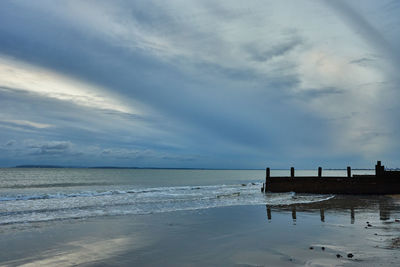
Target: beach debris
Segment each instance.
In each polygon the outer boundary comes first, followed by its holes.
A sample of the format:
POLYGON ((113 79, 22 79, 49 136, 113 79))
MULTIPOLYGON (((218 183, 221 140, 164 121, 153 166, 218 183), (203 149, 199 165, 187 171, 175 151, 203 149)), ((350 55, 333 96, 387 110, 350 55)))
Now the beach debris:
POLYGON ((311 246, 308 248, 311 250, 315 249, 311 246))
POLYGON ((370 224, 366 225, 369 227, 372 227, 372 225, 370 224))
POLYGON ((354 255, 352 253, 348 253, 347 256, 349 258, 353 258, 354 255))
POLYGON ((336 254, 337 259, 338 258, 339 258, 343 257, 339 254, 336 254))
POLYGON ((325 248, 323 245, 321 248, 324 252, 325 248))
POLYGON ((397 249, 400 248, 400 237, 395 237, 397 238, 393 238, 391 241, 391 245, 390 243, 389 248, 393 249, 397 249))
POLYGON ((393 221, 397 222, 400 222, 400 219, 396 219, 393 221))

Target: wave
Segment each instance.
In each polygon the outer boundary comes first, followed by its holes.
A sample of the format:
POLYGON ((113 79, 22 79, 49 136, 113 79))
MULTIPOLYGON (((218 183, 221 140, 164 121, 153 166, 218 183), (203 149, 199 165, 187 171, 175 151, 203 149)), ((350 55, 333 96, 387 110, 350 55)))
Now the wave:
MULTIPOLYGON (((168 192, 194 190, 208 190, 213 189, 239 187, 243 187, 243 183, 239 185, 221 185, 199 186, 190 186, 168 187, 160 187, 141 189, 116 190, 98 191, 87 191, 72 193, 66 193, 60 192, 53 194, 44 194, 24 195, 8 196, 4 197, 0 197, 0 202, 5 201, 33 200, 48 199, 55 199, 53 198, 61 199, 65 198, 86 197, 92 197, 112 195, 127 194, 154 193, 152 192, 168 192)), ((256 185, 254 182, 245 186, 253 185, 252 186, 256 185)))
POLYGON ((61 192, 50 194, 31 194, 0 197, 0 225, 19 223, 27 223, 58 220, 120 215, 145 214, 189 210, 193 210, 242 205, 287 205, 309 203, 325 201, 335 197, 331 195, 312 195, 288 193, 272 193, 264 194, 260 193, 260 183, 251 183, 247 184, 225 185, 193 186, 159 187, 145 188, 121 188, 102 191, 87 191, 71 193, 61 192))
MULTIPOLYGON (((289 192, 291 193, 283 193, 282 197, 277 196, 273 197, 266 202, 266 205, 275 206, 286 206, 296 204, 304 204, 315 203, 329 200, 334 198, 336 196, 334 195, 325 195, 303 194, 297 194, 293 192, 289 192)), ((270 193, 273 194, 278 194, 276 193, 270 193)))
POLYGON ((33 184, 23 185, 25 184, 20 184, 10 185, 0 186, 0 188, 5 189, 20 189, 39 188, 44 188, 63 187, 70 187, 89 186, 101 186, 112 185, 109 183, 101 183, 98 182, 94 183, 49 183, 33 184))

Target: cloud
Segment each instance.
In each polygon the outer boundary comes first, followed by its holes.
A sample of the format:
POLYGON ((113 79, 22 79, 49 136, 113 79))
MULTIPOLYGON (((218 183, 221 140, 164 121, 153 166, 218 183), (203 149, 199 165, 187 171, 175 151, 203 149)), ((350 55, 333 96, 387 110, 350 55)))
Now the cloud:
POLYGON ((373 64, 373 63, 375 60, 371 58, 365 57, 357 59, 353 60, 352 60, 348 63, 353 64, 358 64, 362 66, 367 66, 371 64, 373 64))
POLYGON ((274 58, 282 56, 290 52, 303 43, 303 42, 300 37, 293 36, 292 39, 276 45, 268 48, 259 47, 262 45, 255 43, 257 44, 253 44, 249 45, 248 49, 248 53, 250 54, 252 60, 256 61, 257 62, 263 62, 268 61, 274 58))
POLYGON ((34 141, 29 141, 27 145, 27 149, 28 147, 31 151, 31 155, 63 155, 69 153, 71 148, 71 142, 67 141, 54 141, 37 143, 34 141))
POLYGON ((16 144, 18 142, 15 140, 9 140, 9 141, 5 143, 5 146, 10 147, 16 144))
POLYGON ((76 104, 98 109, 102 109, 127 113, 138 113, 133 108, 123 104, 122 101, 118 101, 117 98, 112 98, 112 93, 105 93, 104 90, 77 80, 65 76, 49 70, 18 61, 10 59, 0 55, 0 87, 12 89, 16 88, 27 91, 36 93, 47 97, 65 101, 70 101, 76 104))
POLYGON ((0 119, 0 124, 4 123, 5 124, 9 124, 19 126, 29 127, 33 128, 42 129, 52 127, 52 125, 48 124, 35 122, 24 120, 5 120, 0 119))
POLYGON ((399 70, 400 64, 400 55, 399 50, 394 47, 387 39, 385 35, 379 30, 360 12, 350 4, 341 0, 336 1, 324 1, 329 5, 342 17, 355 32, 367 41, 369 45, 373 47, 383 55, 385 56, 386 60, 390 62, 399 70))
POLYGON ((303 91, 297 94, 296 96, 300 96, 307 100, 314 98, 318 98, 322 97, 327 96, 338 94, 342 94, 345 92, 344 91, 338 88, 334 87, 326 87, 324 88, 318 88, 320 89, 311 88, 303 91))
POLYGON ((2 128, 0 140, 16 140, 14 161, 35 160, 35 156, 28 157, 25 151, 35 152, 38 158, 59 153, 68 162, 84 162, 95 165, 110 164, 128 165, 137 164, 159 166, 263 167, 266 162, 276 162, 285 168, 288 161, 317 162, 327 150, 333 161, 347 160, 349 152, 355 160, 361 161, 387 151, 395 151, 399 130, 396 122, 399 112, 396 90, 398 84, 389 57, 396 58, 396 31, 384 27, 385 23, 396 25, 394 15, 372 1, 354 9, 354 3, 252 1, 244 9, 241 1, 218 2, 212 1, 106 1, 69 1, 62 6, 52 1, 41 0, 34 3, 27 1, 0 2, 0 87, 0 105, 2 128), (69 140, 70 146, 58 149, 44 146, 51 140, 69 140), (21 147, 25 139, 32 139, 38 147, 21 147))

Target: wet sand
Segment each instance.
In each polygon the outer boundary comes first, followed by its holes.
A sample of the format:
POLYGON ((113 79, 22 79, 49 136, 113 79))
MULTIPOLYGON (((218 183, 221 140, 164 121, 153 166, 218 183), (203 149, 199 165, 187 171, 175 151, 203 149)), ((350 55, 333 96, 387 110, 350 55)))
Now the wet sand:
POLYGON ((6 225, 0 227, 0 266, 70 266, 74 265, 89 266, 397 266, 400 255, 400 202, 398 196, 337 196, 330 200, 318 203, 284 206, 240 206, 144 215, 99 217, 83 220, 73 220, 19 225, 6 225), (348 258, 350 252, 354 257, 348 258))

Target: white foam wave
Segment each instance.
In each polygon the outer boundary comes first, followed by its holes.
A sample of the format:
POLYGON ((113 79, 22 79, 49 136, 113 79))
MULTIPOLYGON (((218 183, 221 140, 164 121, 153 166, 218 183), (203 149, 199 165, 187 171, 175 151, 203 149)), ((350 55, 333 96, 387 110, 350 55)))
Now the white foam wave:
POLYGON ((243 205, 285 205, 309 203, 323 201, 331 199, 332 195, 305 195, 289 193, 265 194, 260 193, 260 183, 249 183, 249 184, 198 186, 189 186, 142 188, 123 188, 100 191, 88 191, 71 193, 61 192, 50 194, 40 194, 5 196, 0 198, 0 225, 31 222, 37 222, 91 217, 96 216, 109 216, 131 214, 142 214, 202 209, 243 205))

